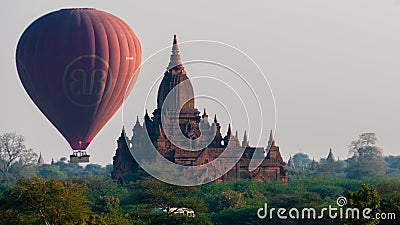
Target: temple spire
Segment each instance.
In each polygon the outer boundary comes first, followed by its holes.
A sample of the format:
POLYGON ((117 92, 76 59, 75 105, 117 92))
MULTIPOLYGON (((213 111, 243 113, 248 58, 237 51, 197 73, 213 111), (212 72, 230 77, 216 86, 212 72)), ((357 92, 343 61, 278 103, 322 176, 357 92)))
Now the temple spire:
POLYGON ((127 138, 125 130, 125 127, 123 126, 120 137, 119 137, 117 141, 119 149, 120 148, 121 148, 127 145, 127 138))
POLYGON ((335 156, 333 155, 332 148, 330 148, 329 153, 327 157, 327 161, 330 162, 335 162, 336 160, 335 156))
POLYGON ((217 124, 218 123, 217 116, 215 113, 214 119, 214 123, 217 124))
POLYGON ((121 134, 121 137, 126 137, 126 134, 124 124, 123 126, 121 134))
POLYGON ((202 118, 207 117, 208 117, 207 112, 206 114, 206 109, 205 107, 203 113, 202 118))
POLYGON ((313 157, 313 159, 311 163, 311 167, 312 169, 316 169, 318 166, 318 162, 314 160, 316 159, 313 157))
POLYGON ((143 127, 148 127, 149 129, 152 125, 152 122, 148 114, 148 112, 146 108, 144 119, 143 127))
POLYGON ((249 141, 247 136, 247 132, 245 129, 244 134, 242 142, 242 147, 249 147, 249 141))
POLYGON ((272 141, 274 141, 273 131, 271 129, 270 131, 269 140, 272 141))
POLYGON ((161 124, 159 124, 158 127, 159 135, 162 136, 163 134, 162 127, 161 129, 161 124))
POLYGON ((136 125, 140 125, 139 118, 137 115, 135 126, 136 125))
POLYGON ((173 44, 172 48, 169 65, 168 64, 167 70, 169 70, 173 68, 178 66, 182 66, 182 64, 181 57, 179 53, 179 49, 176 35, 174 34, 173 44))
POLYGON ((37 162, 39 166, 40 165, 43 165, 44 164, 44 160, 41 154, 41 151, 37 162))
POLYGON ((270 147, 275 145, 275 140, 273 135, 273 131, 271 129, 270 132, 268 143, 268 151, 270 147))
POLYGON ((135 125, 133 127, 132 131, 135 133, 138 129, 142 128, 141 123, 140 125, 139 117, 137 116, 135 125))

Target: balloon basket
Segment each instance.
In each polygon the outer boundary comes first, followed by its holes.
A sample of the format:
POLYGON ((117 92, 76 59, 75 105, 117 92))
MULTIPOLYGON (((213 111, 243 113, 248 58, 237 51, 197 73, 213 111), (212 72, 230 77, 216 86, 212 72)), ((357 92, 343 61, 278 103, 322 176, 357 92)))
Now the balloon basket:
POLYGON ((79 151, 74 151, 73 154, 70 155, 70 162, 73 163, 88 163, 89 161, 90 155, 87 154, 86 151, 85 151, 77 150, 79 151))

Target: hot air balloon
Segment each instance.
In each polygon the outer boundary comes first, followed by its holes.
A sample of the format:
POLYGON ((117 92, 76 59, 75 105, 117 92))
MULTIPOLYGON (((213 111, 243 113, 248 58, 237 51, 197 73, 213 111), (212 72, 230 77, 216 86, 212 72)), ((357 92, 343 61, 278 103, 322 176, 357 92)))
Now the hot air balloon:
POLYGON ((20 79, 27 93, 39 109, 64 137, 68 142, 73 150, 71 157, 71 162, 88 162, 89 157, 85 150, 96 135, 123 103, 125 95, 132 89, 137 77, 141 59, 141 48, 140 43, 134 32, 124 21, 109 13, 94 9, 79 9, 64 9, 52 12, 41 17, 28 26, 21 36, 17 46, 16 55, 16 65, 20 79))

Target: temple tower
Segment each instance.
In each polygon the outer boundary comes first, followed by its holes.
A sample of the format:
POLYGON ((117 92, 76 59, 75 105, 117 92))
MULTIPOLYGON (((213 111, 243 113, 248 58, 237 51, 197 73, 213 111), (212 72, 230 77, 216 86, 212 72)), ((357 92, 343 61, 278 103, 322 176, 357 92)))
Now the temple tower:
POLYGON ((329 153, 327 157, 327 162, 331 162, 329 163, 334 162, 336 161, 336 159, 332 152, 332 151, 331 147, 329 153))

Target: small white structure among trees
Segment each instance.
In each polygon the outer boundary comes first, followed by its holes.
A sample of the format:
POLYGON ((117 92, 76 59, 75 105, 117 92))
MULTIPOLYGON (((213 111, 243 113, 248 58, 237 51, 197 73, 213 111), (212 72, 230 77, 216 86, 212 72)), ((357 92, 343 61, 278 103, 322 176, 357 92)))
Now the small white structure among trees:
MULTIPOLYGON (((169 214, 175 214, 184 215, 190 217, 195 217, 195 213, 194 210, 187 208, 183 207, 181 208, 175 207, 171 207, 173 208, 169 208, 168 213, 169 214)), ((163 212, 167 212, 167 209, 164 209, 163 212)))

